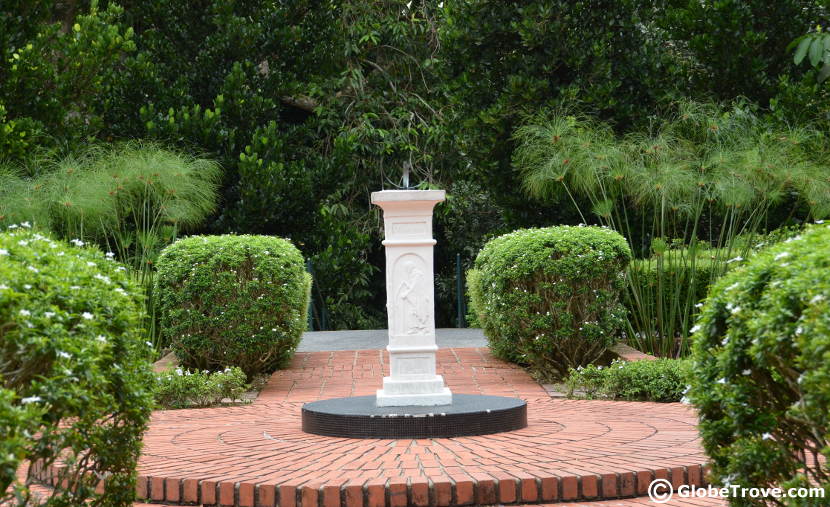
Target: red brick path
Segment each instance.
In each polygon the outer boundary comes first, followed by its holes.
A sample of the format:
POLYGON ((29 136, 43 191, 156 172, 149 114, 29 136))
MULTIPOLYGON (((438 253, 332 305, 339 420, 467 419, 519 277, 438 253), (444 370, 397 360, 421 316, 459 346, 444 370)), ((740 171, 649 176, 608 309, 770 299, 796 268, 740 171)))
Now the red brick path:
MULTIPOLYGON (((324 398, 374 393, 389 368, 384 353, 377 351, 299 353, 290 368, 276 373, 253 405, 195 410, 162 411, 154 414, 139 467, 139 494, 153 501, 231 506, 419 506, 573 501, 642 495, 652 478, 664 477, 675 483, 703 483, 701 464, 707 461, 699 446, 693 411, 683 405, 590 401, 552 400, 523 370, 492 358, 486 349, 448 349, 439 351, 438 367, 453 392, 519 396, 528 400, 529 428, 490 436, 425 440, 367 440, 332 438, 306 434, 300 431, 300 409, 303 402, 324 398)), ((631 502, 606 501, 599 505, 639 505, 631 502)), ((711 502, 685 505, 716 505, 711 502)))

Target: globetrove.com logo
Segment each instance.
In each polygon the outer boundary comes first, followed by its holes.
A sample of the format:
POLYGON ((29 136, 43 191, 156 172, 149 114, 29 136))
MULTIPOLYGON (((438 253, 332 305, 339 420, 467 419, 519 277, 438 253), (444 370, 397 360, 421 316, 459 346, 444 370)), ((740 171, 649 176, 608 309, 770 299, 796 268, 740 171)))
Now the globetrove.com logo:
POLYGON ((748 488, 737 485, 732 485, 721 487, 709 486, 705 487, 690 485, 681 485, 675 490, 670 481, 663 479, 656 479, 649 484, 648 495, 652 502, 661 504, 669 502, 673 498, 719 498, 723 499, 736 498, 769 499, 798 498, 825 498, 825 490, 819 487, 813 488, 802 487, 785 489, 781 488, 764 488, 756 487, 748 488))

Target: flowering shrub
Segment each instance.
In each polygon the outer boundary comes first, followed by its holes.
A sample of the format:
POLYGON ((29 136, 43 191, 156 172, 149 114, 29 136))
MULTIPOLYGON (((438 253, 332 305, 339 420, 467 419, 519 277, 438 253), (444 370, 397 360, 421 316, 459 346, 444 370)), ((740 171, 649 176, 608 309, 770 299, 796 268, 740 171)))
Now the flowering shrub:
POLYGON ((745 265, 733 270, 713 286, 694 329, 692 387, 689 397, 699 410, 701 434, 706 452, 711 458, 712 479, 715 483, 739 485, 743 487, 793 487, 811 484, 830 488, 830 475, 822 461, 830 455, 830 318, 830 226, 812 226, 800 236, 780 243, 755 256, 745 265))
POLYGON ((202 370, 214 370, 237 365, 249 376, 262 372, 270 372, 291 357, 305 329, 311 282, 300 253, 290 242, 277 237, 242 235, 196 236, 180 240, 164 249, 158 260, 158 269, 154 294, 157 298, 162 330, 184 367, 202 370))
POLYGON ((75 506, 91 501, 96 505, 127 506, 133 503, 135 487, 135 466, 152 404, 149 360, 151 349, 142 339, 140 293, 125 272, 125 268, 96 249, 86 248, 77 239, 74 246, 21 227, 11 227, 0 235, 0 410, 0 504, 17 496, 17 503, 26 503, 33 469, 43 478, 46 474, 57 475, 55 492, 46 505, 75 506), (33 463, 29 478, 22 482, 15 478, 15 470, 23 460, 33 463), (94 491, 101 478, 107 478, 104 492, 94 491))
POLYGON ((468 277, 472 305, 493 351, 497 356, 512 361, 527 364, 536 371, 545 375, 566 375, 569 369, 595 361, 616 338, 616 334, 624 322, 625 312, 619 301, 625 270, 632 256, 624 238, 612 230, 598 227, 561 227, 520 230, 491 240, 480 252, 468 277))
POLYGON ((164 408, 190 408, 205 407, 218 404, 224 399, 238 400, 247 387, 245 374, 240 368, 236 367, 211 373, 207 371, 191 371, 178 368, 174 370, 161 373, 157 376, 157 384, 155 390, 155 397, 157 404, 164 408))
POLYGON ((629 362, 616 360, 606 367, 595 365, 571 369, 565 382, 569 390, 569 396, 573 396, 576 391, 580 391, 581 395, 589 399, 603 398, 633 401, 675 402, 681 401, 686 388, 688 360, 658 359, 629 362))

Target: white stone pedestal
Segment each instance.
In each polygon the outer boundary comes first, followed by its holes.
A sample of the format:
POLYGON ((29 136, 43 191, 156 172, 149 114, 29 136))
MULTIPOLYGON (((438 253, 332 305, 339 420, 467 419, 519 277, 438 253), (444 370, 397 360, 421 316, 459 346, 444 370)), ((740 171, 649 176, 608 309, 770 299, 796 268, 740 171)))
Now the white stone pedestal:
POLYGON ((372 203, 383 209, 385 230, 387 307, 389 335, 390 376, 383 379, 383 388, 377 391, 376 406, 427 406, 452 404, 452 394, 444 384, 443 377, 436 374, 436 346, 434 316, 433 247, 436 242, 432 237, 432 209, 446 198, 444 190, 388 190, 372 193, 372 203))

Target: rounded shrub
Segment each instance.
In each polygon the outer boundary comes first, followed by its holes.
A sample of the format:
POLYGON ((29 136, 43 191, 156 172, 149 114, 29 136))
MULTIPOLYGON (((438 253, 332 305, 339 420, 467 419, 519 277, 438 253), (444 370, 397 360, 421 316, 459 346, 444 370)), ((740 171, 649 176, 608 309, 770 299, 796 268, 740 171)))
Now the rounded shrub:
MULTIPOLYGON (((689 397, 699 410, 701 436, 706 450, 712 461, 712 482, 745 487, 787 487, 808 485, 830 487, 830 476, 823 462, 830 454, 830 258, 830 226, 814 226, 798 237, 774 246, 756 255, 746 264, 727 274, 713 286, 694 329, 692 386, 689 397)), ((785 501, 796 505, 797 498, 785 501)))
POLYGON ((616 339, 616 334, 624 323, 625 311, 620 301, 620 293, 624 286, 624 271, 631 258, 630 250, 624 238, 612 230, 604 228, 559 226, 550 228, 519 230, 492 240, 486 244, 475 260, 474 268, 468 274, 471 302, 494 354, 510 361, 526 364, 543 375, 565 376, 568 370, 595 361, 616 339))
POLYGON ((160 317, 162 335, 171 345, 182 365, 189 368, 216 370, 231 366, 239 367, 248 375, 272 371, 291 357, 305 329, 311 282, 311 276, 305 272, 302 254, 289 242, 278 237, 243 235, 195 236, 179 240, 163 250, 159 258, 154 292, 160 317))
POLYGON ((73 246, 21 227, 0 233, 0 436, 0 504, 16 495, 18 503, 26 501, 29 482, 40 480, 57 486, 47 505, 132 505, 135 493, 135 469, 153 401, 150 362, 151 348, 144 342, 140 294, 122 266, 96 249, 86 248, 76 239, 73 246), (26 481, 17 480, 14 473, 23 461, 31 463, 26 481), (102 479, 106 481, 103 491, 95 491, 102 479))

